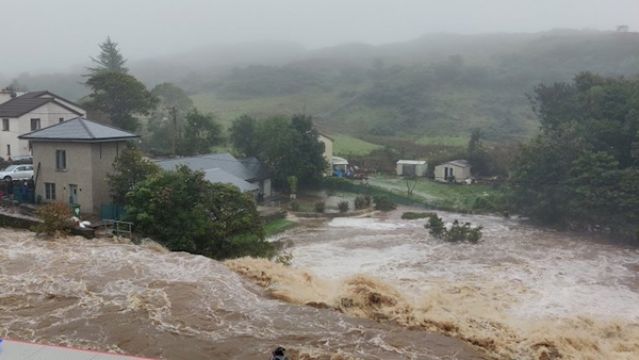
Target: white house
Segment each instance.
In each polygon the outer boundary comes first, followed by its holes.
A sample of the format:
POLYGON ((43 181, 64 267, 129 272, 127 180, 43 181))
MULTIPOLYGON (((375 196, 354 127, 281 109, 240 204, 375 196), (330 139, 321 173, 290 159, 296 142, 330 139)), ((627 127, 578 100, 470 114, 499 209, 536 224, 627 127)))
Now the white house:
POLYGON ((43 128, 74 118, 85 116, 86 112, 78 105, 68 100, 47 91, 35 91, 16 96, 9 96, 7 101, 6 91, 0 98, 0 156, 8 160, 13 156, 23 156, 31 154, 28 140, 17 139, 19 135, 43 128))
POLYGON ((434 170, 435 180, 445 182, 455 182, 460 183, 465 182, 471 179, 471 165, 465 160, 453 160, 455 161, 450 161, 437 166, 436 166, 434 170))
POLYGON ((426 175, 427 169, 427 162, 422 160, 399 160, 396 164, 396 172, 398 176, 413 176, 422 177, 426 175))

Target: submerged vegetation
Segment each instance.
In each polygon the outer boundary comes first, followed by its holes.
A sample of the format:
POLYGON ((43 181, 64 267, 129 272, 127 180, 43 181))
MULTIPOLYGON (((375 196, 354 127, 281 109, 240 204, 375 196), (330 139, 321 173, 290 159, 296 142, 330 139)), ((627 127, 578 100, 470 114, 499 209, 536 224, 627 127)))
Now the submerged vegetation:
POLYGON ((442 219, 436 214, 430 214, 428 222, 425 226, 429 231, 432 236, 451 242, 467 241, 473 243, 477 243, 482 237, 481 226, 474 227, 468 222, 462 224, 458 220, 454 220, 450 228, 450 229, 446 227, 442 219))

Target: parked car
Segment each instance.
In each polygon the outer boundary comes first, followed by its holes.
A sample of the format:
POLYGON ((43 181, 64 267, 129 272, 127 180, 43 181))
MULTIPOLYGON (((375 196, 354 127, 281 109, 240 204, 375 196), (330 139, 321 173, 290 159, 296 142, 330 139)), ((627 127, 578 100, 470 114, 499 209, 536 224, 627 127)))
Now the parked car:
POLYGON ((33 166, 31 165, 10 165, 0 172, 0 178, 7 181, 18 180, 28 180, 32 179, 34 175, 33 166))

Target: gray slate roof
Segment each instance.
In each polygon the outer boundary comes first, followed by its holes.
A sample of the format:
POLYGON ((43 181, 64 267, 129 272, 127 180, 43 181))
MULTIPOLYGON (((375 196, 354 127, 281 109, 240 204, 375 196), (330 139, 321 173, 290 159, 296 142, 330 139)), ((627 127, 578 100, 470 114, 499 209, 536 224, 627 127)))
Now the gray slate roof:
POLYGON ((204 177, 206 180, 212 183, 220 183, 229 184, 233 185, 237 187, 243 192, 255 191, 259 190, 259 186, 248 182, 223 170, 224 169, 215 168, 213 169, 209 169, 204 171, 205 176, 204 177))
POLYGON ((30 92, 14 98, 4 103, 0 104, 0 117, 11 118, 19 117, 48 103, 53 102, 62 107, 66 108, 66 109, 79 115, 82 115, 74 110, 55 100, 56 97, 69 103, 73 104, 73 103, 47 91, 39 91, 35 92, 30 92), (55 97, 41 97, 47 94, 55 97))
POLYGON ((20 139, 35 141, 75 142, 105 142, 127 140, 138 138, 138 135, 119 129, 94 122, 82 117, 78 117, 19 136, 20 139))
POLYGON ((268 175, 261 163, 256 158, 251 158, 243 160, 239 160, 227 153, 221 153, 217 154, 208 154, 189 157, 156 161, 157 165, 166 170, 173 170, 180 165, 184 165, 193 170, 197 170, 204 171, 212 169, 221 169, 234 176, 247 181, 251 181, 265 179, 268 175))

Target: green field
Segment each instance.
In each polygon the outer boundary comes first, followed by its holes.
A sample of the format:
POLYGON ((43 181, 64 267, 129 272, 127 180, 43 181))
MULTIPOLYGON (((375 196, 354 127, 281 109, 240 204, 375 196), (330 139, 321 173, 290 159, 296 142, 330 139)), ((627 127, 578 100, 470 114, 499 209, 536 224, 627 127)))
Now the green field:
POLYGON ((381 147, 380 145, 374 144, 348 135, 342 134, 339 134, 331 136, 334 138, 334 145, 333 152, 335 155, 348 157, 349 155, 353 155, 357 156, 362 155, 367 155, 372 151, 381 147))
POLYGON ((467 146, 468 142, 468 136, 441 136, 425 135, 415 141, 416 144, 421 145, 443 145, 463 147, 467 146))
MULTIPOLYGON (((467 185, 441 183, 426 179, 418 179, 411 197, 419 200, 429 207, 455 211, 487 211, 496 210, 502 207, 501 201, 503 197, 503 192, 498 188, 486 185, 477 184, 467 185)), ((406 180, 396 177, 376 177, 369 180, 370 185, 376 187, 381 188, 399 195, 407 196, 407 187, 406 180)))

